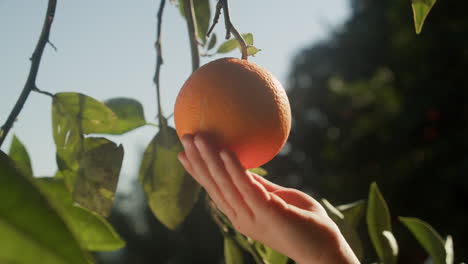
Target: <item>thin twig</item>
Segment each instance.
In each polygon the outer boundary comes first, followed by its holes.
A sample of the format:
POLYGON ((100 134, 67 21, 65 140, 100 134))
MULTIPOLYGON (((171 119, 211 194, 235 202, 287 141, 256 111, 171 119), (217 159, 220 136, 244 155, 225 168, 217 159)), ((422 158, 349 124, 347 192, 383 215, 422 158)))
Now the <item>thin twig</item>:
POLYGON ((184 9, 187 25, 190 43, 191 48, 192 64, 192 71, 194 71, 198 69, 200 64, 200 58, 199 54, 197 37, 196 28, 195 15, 193 3, 193 0, 185 0, 184 5, 184 9))
POLYGON ((14 107, 10 113, 6 121, 3 125, 0 130, 0 146, 1 146, 14 123, 22 109, 30 93, 36 86, 36 80, 42 56, 45 47, 49 40, 50 31, 54 17, 56 8, 57 0, 49 0, 45 18, 44 21, 41 34, 31 58, 31 65, 27 80, 23 89, 14 107))
POLYGON ((52 98, 56 97, 55 96, 55 95, 51 93, 40 89, 36 87, 35 86, 32 90, 32 91, 42 94, 46 95, 52 98))
POLYGON ((161 126, 165 125, 165 120, 163 117, 161 102, 160 89, 160 69, 163 62, 162 51, 161 47, 162 25, 162 18, 166 0, 161 0, 159 8, 157 15, 157 27, 155 47, 157 56, 156 57, 156 67, 154 76, 153 81, 156 87, 157 103, 158 113, 158 117, 159 125, 161 126))
POLYGON ((226 32, 226 39, 229 39, 231 35, 230 36, 231 32, 235 37, 239 43, 241 47, 242 57, 242 59, 247 60, 248 58, 248 47, 245 41, 242 36, 238 31, 233 25, 230 16, 229 5, 228 0, 219 0, 216 7, 216 11, 215 16, 213 20, 213 24, 212 25, 208 31, 207 36, 211 33, 214 28, 214 27, 218 22, 220 14, 221 9, 223 9, 224 17, 226 32))
POLYGON ((209 37, 216 24, 218 23, 221 12, 223 5, 221 1, 218 1, 217 5, 216 6, 216 10, 215 15, 213 21, 213 23, 209 29, 207 33, 207 37, 209 37))
POLYGON ((49 40, 46 42, 53 48, 56 53, 57 51, 57 47, 49 40))
POLYGON ((226 39, 229 39, 230 35, 229 36, 229 32, 233 33, 235 37, 239 43, 241 47, 242 55, 242 59, 247 60, 248 58, 247 45, 245 41, 241 35, 233 25, 230 16, 229 5, 228 0, 219 0, 223 2, 224 17, 225 21, 226 29, 226 39))

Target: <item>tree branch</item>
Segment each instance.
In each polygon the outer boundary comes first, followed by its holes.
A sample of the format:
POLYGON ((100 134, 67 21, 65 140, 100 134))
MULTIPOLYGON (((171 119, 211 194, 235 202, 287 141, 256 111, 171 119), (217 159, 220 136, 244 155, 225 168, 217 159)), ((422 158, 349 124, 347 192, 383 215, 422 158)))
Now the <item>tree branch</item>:
POLYGON ((31 60, 31 65, 28 77, 24 87, 14 107, 10 113, 6 121, 3 125, 0 130, 0 146, 1 146, 23 107, 31 91, 36 88, 36 80, 42 56, 44 49, 46 45, 49 41, 49 37, 50 31, 54 17, 56 8, 57 0, 48 0, 48 6, 42 29, 42 31, 35 49, 32 55, 31 60))
POLYGON ((200 65, 200 58, 199 54, 197 37, 196 28, 195 15, 193 3, 193 0, 185 0, 184 6, 184 10, 187 24, 190 43, 191 48, 192 64, 192 71, 194 71, 198 69, 200 65))
POLYGON ((156 51, 156 67, 154 76, 153 81, 156 87, 157 102, 158 114, 158 119, 160 127, 165 125, 165 120, 163 116, 161 103, 160 88, 160 69, 163 62, 162 51, 161 47, 162 23, 162 18, 166 0, 161 0, 159 8, 157 15, 157 27, 155 47, 156 51))
POLYGON ((248 58, 248 52, 247 48, 248 48, 246 43, 242 36, 233 25, 230 16, 229 5, 228 0, 219 0, 216 7, 216 11, 215 16, 213 20, 213 24, 212 25, 208 31, 207 36, 211 33, 218 21, 220 13, 220 10, 223 9, 224 17, 226 32, 226 39, 229 39, 231 35, 230 36, 231 32, 235 37, 239 43, 241 47, 242 57, 242 59, 247 60, 248 58))

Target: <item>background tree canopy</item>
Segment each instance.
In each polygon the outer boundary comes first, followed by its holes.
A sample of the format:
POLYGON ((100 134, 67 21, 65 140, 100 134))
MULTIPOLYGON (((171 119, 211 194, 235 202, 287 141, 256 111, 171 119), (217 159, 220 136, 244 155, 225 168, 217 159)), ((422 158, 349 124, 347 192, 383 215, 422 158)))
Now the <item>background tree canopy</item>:
MULTIPOLYGON (((278 183, 308 191, 317 198, 326 197, 334 203, 344 203, 365 198, 370 182, 377 181, 388 202, 393 215, 410 215, 425 219, 444 235, 453 234, 457 262, 467 259, 468 235, 465 227, 468 216, 463 204, 467 199, 468 180, 466 176, 468 169, 468 107, 466 70, 468 66, 468 18, 466 14, 467 2, 450 0, 439 1, 431 13, 421 34, 415 35, 409 0, 351 0, 353 13, 350 19, 331 37, 300 52, 295 58, 287 87, 293 109, 293 127, 289 142, 280 155, 264 167, 270 172, 269 178, 278 183)), ((216 263, 222 259, 222 238, 211 221, 202 220, 204 201, 200 200, 181 228, 175 232, 167 230, 157 222, 145 206, 141 190, 133 192, 135 197, 117 198, 117 206, 110 220, 127 243, 127 247, 117 253, 101 255, 101 261, 111 263, 153 263, 156 258, 162 263, 216 263), (155 247, 168 250, 153 251, 155 247)), ((400 245, 399 263, 422 263, 427 256, 407 230, 400 225, 395 225, 395 235, 400 245)), ((371 249, 366 248, 366 260, 375 259, 371 249)), ((368 239, 365 232, 361 232, 363 240, 368 239)))
MULTIPOLYGON (((465 11, 468 6, 467 2, 451 1, 439 1, 431 12, 421 35, 415 35, 408 1, 366 1, 353 0, 353 14, 349 21, 329 39, 308 48, 296 56, 288 87, 293 109, 294 124, 288 147, 282 156, 267 167, 280 181, 283 175, 289 174, 289 184, 308 189, 337 203, 341 203, 363 198, 370 183, 375 180, 379 183, 394 215, 413 215, 425 219, 443 234, 454 234, 456 261, 466 260, 468 255, 462 249, 468 247, 466 224, 468 216, 463 204, 467 199, 468 180, 466 176, 468 169, 467 139, 468 121, 467 81, 466 72, 468 65, 468 18, 465 11)), ((400 263, 414 263, 424 258, 422 251, 411 246, 407 230, 396 230, 396 237, 400 244, 400 263)))

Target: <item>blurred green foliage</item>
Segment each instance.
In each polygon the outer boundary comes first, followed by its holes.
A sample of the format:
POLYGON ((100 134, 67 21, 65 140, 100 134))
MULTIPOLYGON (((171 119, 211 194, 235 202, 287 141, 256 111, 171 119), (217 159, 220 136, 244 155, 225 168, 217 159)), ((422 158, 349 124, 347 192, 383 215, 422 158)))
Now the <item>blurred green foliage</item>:
MULTIPOLYGON (((467 230, 465 224, 468 220, 468 213, 462 209, 467 199, 468 143, 468 82, 466 76, 468 64, 468 18, 465 11, 468 3, 461 1, 439 1, 430 14, 421 34, 415 34, 410 2, 402 0, 394 1, 352 0, 351 4, 353 12, 351 18, 329 38, 298 53, 294 60, 294 66, 287 86, 293 109, 293 126, 288 145, 279 157, 265 167, 275 181, 294 187, 299 187, 309 191, 312 195, 325 197, 333 203, 342 203, 364 198, 370 183, 377 180, 394 215, 407 215, 419 217, 430 223, 443 235, 453 234, 456 261, 467 260, 467 252, 459 249, 468 248, 467 230)), ((408 231, 400 226, 394 226, 400 249, 400 263, 422 263, 427 256, 422 248, 414 244, 414 239, 408 231)), ((374 259, 372 249, 366 248, 366 259, 374 259)))

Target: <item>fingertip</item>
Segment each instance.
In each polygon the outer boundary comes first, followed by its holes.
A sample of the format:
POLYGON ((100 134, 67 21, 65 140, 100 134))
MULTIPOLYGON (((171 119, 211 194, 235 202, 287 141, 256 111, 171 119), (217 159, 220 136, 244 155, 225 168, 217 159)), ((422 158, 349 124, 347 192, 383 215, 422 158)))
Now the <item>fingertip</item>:
POLYGON ((185 147, 193 140, 194 136, 191 134, 184 134, 181 139, 181 142, 184 147, 185 147))

